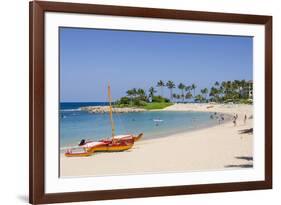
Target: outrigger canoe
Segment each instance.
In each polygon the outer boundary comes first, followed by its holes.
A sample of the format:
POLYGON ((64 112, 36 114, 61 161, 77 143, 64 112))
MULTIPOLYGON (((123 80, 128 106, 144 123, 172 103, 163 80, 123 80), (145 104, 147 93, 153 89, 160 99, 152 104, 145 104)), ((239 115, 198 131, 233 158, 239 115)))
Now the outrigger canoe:
POLYGON ((109 113, 111 124, 112 131, 112 135, 110 139, 103 139, 99 141, 88 141, 82 140, 79 145, 78 147, 70 149, 65 152, 65 156, 70 157, 80 157, 89 156, 91 155, 95 152, 115 152, 124 151, 129 149, 133 147, 135 141, 139 140, 143 135, 143 133, 139 134, 138 136, 128 135, 115 135, 114 133, 115 129, 113 120, 112 115, 111 97, 110 92, 110 86, 108 86, 109 108, 109 113))
MULTIPOLYGON (((113 137, 113 140, 118 141, 125 142, 130 142, 128 143, 135 142, 141 139, 143 135, 143 133, 140 133, 140 134, 136 136, 132 135, 118 135, 113 137)), ((112 141, 112 139, 103 139, 98 142, 108 142, 112 141)))

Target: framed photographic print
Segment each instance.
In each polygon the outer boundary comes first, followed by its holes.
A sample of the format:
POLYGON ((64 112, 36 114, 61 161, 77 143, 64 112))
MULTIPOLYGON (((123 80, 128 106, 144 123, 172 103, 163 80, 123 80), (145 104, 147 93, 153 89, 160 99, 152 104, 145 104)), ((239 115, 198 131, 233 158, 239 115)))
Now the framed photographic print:
POLYGON ((30 203, 50 203, 188 194, 264 189, 271 189, 272 182, 272 16, 267 16, 161 9, 34 1, 30 5, 30 203))

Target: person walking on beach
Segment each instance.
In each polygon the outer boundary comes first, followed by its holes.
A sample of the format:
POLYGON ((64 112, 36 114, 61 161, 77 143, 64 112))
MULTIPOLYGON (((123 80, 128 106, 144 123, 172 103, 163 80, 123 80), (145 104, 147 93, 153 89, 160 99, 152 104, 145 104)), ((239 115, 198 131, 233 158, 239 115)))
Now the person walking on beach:
POLYGON ((247 115, 245 113, 244 120, 244 126, 246 123, 247 119, 247 115))
POLYGON ((235 128, 237 124, 236 121, 238 117, 237 113, 236 115, 233 116, 233 122, 235 128))

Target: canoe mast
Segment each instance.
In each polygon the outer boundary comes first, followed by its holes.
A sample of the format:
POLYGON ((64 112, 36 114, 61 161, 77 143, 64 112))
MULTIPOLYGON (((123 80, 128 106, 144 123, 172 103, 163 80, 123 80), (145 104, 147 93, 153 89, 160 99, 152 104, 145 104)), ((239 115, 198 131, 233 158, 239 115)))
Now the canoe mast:
POLYGON ((114 131, 115 133, 115 128, 113 119, 112 114, 112 107, 111 103, 112 99, 111 98, 110 85, 108 85, 108 93, 109 107, 109 112, 111 125, 112 133, 112 139, 113 139, 115 134, 114 131))

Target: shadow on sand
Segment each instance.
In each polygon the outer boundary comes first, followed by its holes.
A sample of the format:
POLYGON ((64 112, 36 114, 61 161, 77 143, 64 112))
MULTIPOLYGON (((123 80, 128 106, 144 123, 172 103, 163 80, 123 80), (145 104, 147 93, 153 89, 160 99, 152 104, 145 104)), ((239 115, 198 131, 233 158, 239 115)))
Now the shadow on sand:
POLYGON ((253 134, 253 128, 249 128, 251 129, 246 129, 240 130, 238 131, 240 135, 241 134, 253 134))
POLYGON ((239 165, 226 165, 225 168, 253 168, 253 164, 241 164, 239 165))
POLYGON ((251 156, 238 156, 234 158, 241 160, 245 160, 251 163, 242 164, 230 165, 226 165, 225 168, 253 168, 253 162, 252 164, 253 160, 253 157, 251 156))
POLYGON ((253 161, 253 157, 249 156, 239 156, 234 158, 244 160, 250 161, 253 161))

